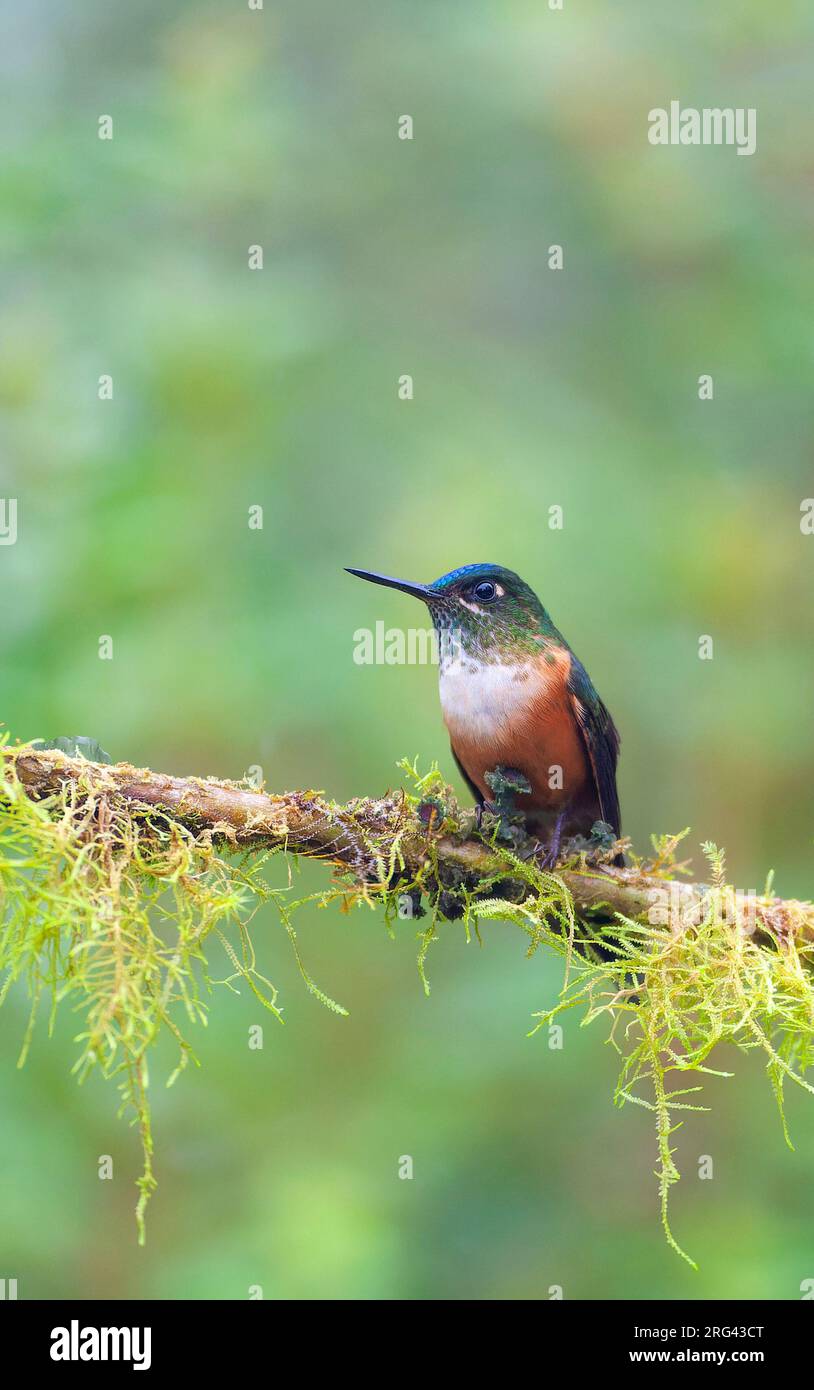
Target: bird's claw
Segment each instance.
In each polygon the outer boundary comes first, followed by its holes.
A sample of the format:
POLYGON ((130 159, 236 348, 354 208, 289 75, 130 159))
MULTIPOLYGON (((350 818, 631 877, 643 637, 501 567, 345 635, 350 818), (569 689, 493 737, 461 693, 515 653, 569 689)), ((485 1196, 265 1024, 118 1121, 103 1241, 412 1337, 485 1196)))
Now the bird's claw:
POLYGON ((545 870, 552 870, 556 867, 559 857, 559 845, 552 842, 545 847, 544 851, 539 860, 540 867, 545 870))
POLYGON ((476 804, 475 811, 475 824, 477 829, 481 830, 484 817, 487 813, 491 815, 499 817, 500 813, 499 808, 495 802, 484 800, 476 804))

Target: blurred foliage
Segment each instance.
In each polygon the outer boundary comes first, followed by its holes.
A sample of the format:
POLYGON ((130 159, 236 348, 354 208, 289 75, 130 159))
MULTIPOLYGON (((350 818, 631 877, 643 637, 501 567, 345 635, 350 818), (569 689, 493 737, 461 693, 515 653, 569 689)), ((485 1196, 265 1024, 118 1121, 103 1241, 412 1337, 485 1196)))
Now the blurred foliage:
MULTIPOLYGON (((19 541, 0 548, 3 655, 0 718, 23 739, 78 729, 117 756, 173 771, 239 776, 259 764, 270 787, 321 786, 338 798, 384 789, 405 749, 452 775, 431 670, 354 664, 354 629, 419 621, 406 597, 357 585, 341 568, 354 563, 426 580, 468 560, 498 560, 529 578, 586 665, 621 729, 623 828, 636 839, 682 826, 726 846, 730 875, 746 890, 775 868, 777 892, 810 896, 814 746, 810 734, 814 574, 799 505, 812 491, 810 81, 814 19, 802 0, 734 7, 545 4, 384 0, 377 6, 309 0, 255 12, 216 0, 143 0, 129 7, 37 0, 12 16, 0 61, 8 105, 1 167, 0 495, 19 499, 19 541), (646 112, 676 96, 685 104, 758 107, 758 153, 648 145, 646 112), (713 373, 715 401, 698 402, 700 373, 713 373), (549 244, 565 246, 565 270, 547 270, 549 244), (96 139, 99 114, 114 115, 114 141, 96 139), (715 637, 714 661, 697 660, 699 634, 715 637), (264 271, 247 270, 249 245, 264 245, 264 271), (416 122, 412 143, 395 138, 403 111, 416 122), (401 373, 415 376, 415 400, 397 399, 401 373), (97 399, 100 374, 114 376, 114 400, 97 399), (113 636, 113 661, 98 660, 99 636, 113 636), (564 530, 548 529, 550 505, 564 507, 564 530), (264 529, 248 529, 248 508, 260 504, 264 529)), ((4 1173, 0 1202, 3 1266, 27 1296, 243 1297, 257 1283, 268 1297, 544 1298, 555 1284, 569 1297, 792 1297, 814 1272, 809 1192, 814 1123, 789 1100, 797 1155, 786 1155, 757 1064, 735 1064, 745 1089, 722 1084, 715 1118, 691 1117, 679 1138, 685 1180, 673 1195, 673 1218, 702 1267, 685 1271, 654 1234, 653 1144, 648 1115, 620 1117, 609 1104, 614 1059, 573 1026, 560 1053, 525 1038, 530 1015, 554 1003, 559 972, 495 922, 481 950, 451 936, 433 945, 433 997, 421 995, 409 928, 393 944, 367 920, 316 913, 300 928, 327 988, 352 1011, 337 1019, 299 988, 272 917, 260 965, 279 983, 288 1025, 249 1052, 253 998, 229 996, 200 1048, 205 1066, 154 1099, 163 1162, 146 1251, 131 1242, 133 1147, 92 1078, 79 1096, 63 1067, 71 1026, 35 1043, 24 1074, 13 1070, 27 1009, 21 998, 0 1022, 4 1173), (115 1181, 96 1179, 97 1155, 114 1155, 115 1181), (714 1181, 692 1176, 700 1154, 714 1156, 714 1181), (398 1155, 414 1156, 415 1180, 398 1181, 398 1155)))

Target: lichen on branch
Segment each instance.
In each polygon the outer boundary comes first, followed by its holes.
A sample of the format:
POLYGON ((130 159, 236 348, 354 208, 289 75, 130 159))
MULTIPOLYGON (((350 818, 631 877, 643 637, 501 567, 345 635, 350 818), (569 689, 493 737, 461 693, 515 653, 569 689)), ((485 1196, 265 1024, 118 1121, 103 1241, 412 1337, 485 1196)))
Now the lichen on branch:
POLYGON ((611 866, 613 851, 573 841, 554 871, 543 869, 538 847, 514 824, 487 816, 478 830, 471 810, 462 810, 436 769, 421 778, 413 765, 401 765, 410 789, 338 804, 314 790, 272 794, 238 783, 205 778, 178 778, 125 764, 106 764, 6 741, 0 792, 0 888, 4 912, 0 937, 0 1003, 17 980, 27 981, 32 1005, 19 1061, 25 1058, 42 1003, 50 1014, 69 1000, 84 1017, 75 1069, 81 1079, 95 1068, 118 1082, 123 1108, 139 1126, 144 1156, 137 1211, 140 1240, 144 1238, 144 1208, 155 1185, 147 1061, 156 1038, 168 1031, 180 1051, 169 1085, 193 1056, 185 1029, 206 1020, 214 983, 247 987, 280 1020, 276 987, 258 971, 252 942, 253 916, 268 901, 280 916, 307 989, 338 1015, 346 1011, 317 985, 303 964, 294 924, 295 910, 306 901, 378 910, 393 935, 398 925, 418 927, 418 968, 426 990, 426 954, 441 930, 460 928, 468 940, 492 919, 515 924, 527 935, 529 956, 543 945, 563 957, 564 981, 558 1001, 537 1015, 532 1034, 576 1007, 587 1021, 605 1017, 622 1065, 615 1102, 645 1105, 655 1113, 662 1223, 676 1251, 667 1213, 669 1187, 678 1179, 672 1138, 684 1110, 698 1109, 698 1085, 670 1087, 676 1076, 709 1072, 709 1054, 721 1041, 761 1051, 782 1113, 785 1081, 812 1090, 805 1077, 814 1044, 814 906, 770 895, 738 895, 726 882, 723 854, 708 844, 711 883, 690 883, 676 859, 682 835, 657 839, 647 861, 628 852, 629 868, 611 866), (325 889, 294 902, 292 883, 270 884, 267 865, 272 857, 324 859, 336 871, 325 889), (219 942, 230 964, 226 979, 213 981, 208 964, 212 940, 219 942))

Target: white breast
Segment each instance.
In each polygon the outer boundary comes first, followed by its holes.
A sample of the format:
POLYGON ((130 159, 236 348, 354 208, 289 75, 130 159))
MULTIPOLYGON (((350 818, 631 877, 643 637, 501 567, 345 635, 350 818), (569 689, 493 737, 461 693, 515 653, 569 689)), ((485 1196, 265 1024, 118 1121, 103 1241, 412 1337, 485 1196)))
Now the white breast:
POLYGON ((534 688, 530 665, 509 665, 483 664, 464 657, 444 666, 439 677, 440 698, 445 722, 452 736, 458 731, 470 737, 490 739, 508 724, 512 723, 529 703, 534 688))

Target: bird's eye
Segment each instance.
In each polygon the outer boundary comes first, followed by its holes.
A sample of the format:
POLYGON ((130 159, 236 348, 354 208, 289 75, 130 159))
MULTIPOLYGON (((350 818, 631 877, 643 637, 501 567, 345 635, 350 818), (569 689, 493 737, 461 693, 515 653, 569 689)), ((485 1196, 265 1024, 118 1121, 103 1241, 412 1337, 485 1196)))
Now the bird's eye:
POLYGON ((489 581, 483 581, 476 584, 473 589, 473 595, 479 602, 491 602, 496 596, 496 588, 495 584, 489 581))

